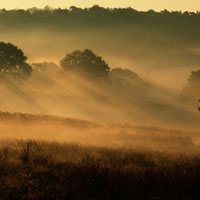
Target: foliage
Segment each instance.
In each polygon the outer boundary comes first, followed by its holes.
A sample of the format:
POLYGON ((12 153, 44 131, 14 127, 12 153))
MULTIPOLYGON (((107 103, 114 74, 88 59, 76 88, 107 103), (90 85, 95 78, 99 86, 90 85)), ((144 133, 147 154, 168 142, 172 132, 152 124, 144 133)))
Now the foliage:
POLYGON ((31 65, 34 72, 43 73, 55 73, 59 70, 59 66, 56 64, 52 62, 42 62, 40 63, 32 63, 32 65, 31 65))
POLYGON ((113 68, 109 74, 109 76, 112 82, 116 82, 117 81, 122 84, 120 85, 125 85, 129 84, 134 81, 141 82, 143 82, 142 79, 140 79, 136 73, 128 69, 114 68, 114 70, 113 68))
POLYGON ((199 97, 200 85, 200 70, 196 70, 198 71, 192 71, 187 83, 187 84, 183 89, 181 95, 181 101, 187 105, 191 105, 196 108, 195 104, 196 106, 198 103, 199 98, 200 96, 199 97))
POLYGON ((24 54, 22 50, 10 43, 8 43, 0 42, 0 74, 2 78, 6 78, 10 77, 15 78, 24 78, 31 75, 32 69, 29 64, 26 63, 27 58, 24 54))
POLYGON ((62 67, 64 69, 75 73, 84 75, 86 78, 91 79, 101 78, 105 78, 108 73, 110 69, 109 67, 101 57, 94 54, 91 50, 87 49, 86 49, 83 51, 78 50, 66 55, 66 57, 62 60, 61 60, 60 64, 62 67))

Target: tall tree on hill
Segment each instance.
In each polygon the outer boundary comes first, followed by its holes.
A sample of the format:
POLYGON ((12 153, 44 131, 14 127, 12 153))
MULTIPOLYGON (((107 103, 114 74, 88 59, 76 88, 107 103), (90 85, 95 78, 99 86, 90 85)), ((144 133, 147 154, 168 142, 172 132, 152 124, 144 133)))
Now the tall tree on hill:
POLYGON ((24 54, 23 51, 16 46, 10 43, 0 42, 0 78, 5 79, 24 79, 31 75, 32 70, 31 66, 27 63, 26 62, 27 58, 24 54))
POLYGON ((85 78, 90 79, 100 79, 105 78, 110 70, 109 66, 106 63, 100 56, 98 56, 90 50, 88 49, 86 49, 83 51, 78 50, 66 55, 64 59, 60 61, 60 64, 63 69, 70 71, 74 73, 83 75, 85 78))
POLYGON ((187 105, 191 105, 192 107, 196 107, 197 102, 199 99, 200 83, 200 70, 196 70, 198 71, 192 71, 187 83, 187 84, 183 89, 181 93, 181 99, 182 103, 186 104, 187 105))

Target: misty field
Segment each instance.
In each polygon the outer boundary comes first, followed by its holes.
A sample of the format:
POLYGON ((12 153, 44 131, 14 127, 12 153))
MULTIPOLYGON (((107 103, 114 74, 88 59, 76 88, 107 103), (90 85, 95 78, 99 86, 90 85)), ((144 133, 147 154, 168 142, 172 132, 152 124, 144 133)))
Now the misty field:
POLYGON ((156 12, 152 10, 145 12, 135 10, 131 8, 103 8, 96 5, 90 8, 77 8, 73 6, 68 9, 46 7, 42 9, 37 8, 8 10, 0 8, 0 192, 0 200, 132 200, 189 200, 200 199, 200 98, 200 44, 199 29, 200 12, 188 12, 166 11, 156 12))
POLYGON ((197 132, 150 127, 135 127, 128 125, 105 125, 82 120, 43 115, 38 115, 18 113, 8 113, 0 112, 0 130, 1 134, 0 153, 0 199, 5 200, 10 199, 14 200, 63 199, 71 200, 116 199, 175 199, 199 199, 200 167, 200 156, 199 133, 197 132))
POLYGON ((111 148, 88 146, 83 146, 71 143, 65 144, 42 142, 30 140, 28 141, 17 140, 13 141, 3 141, 0 151, 0 192, 2 200, 13 199, 27 200, 28 199, 34 200, 39 199, 77 199, 136 199, 199 199, 200 163, 200 159, 199 154, 174 154, 152 151, 126 150, 118 148, 111 148))

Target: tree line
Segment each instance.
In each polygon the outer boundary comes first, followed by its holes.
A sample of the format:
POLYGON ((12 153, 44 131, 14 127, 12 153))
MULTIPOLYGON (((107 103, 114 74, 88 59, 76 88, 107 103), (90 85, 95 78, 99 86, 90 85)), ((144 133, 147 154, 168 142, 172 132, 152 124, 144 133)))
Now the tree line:
MULTIPOLYGON (((52 71, 54 73, 59 71, 64 74, 66 73, 73 74, 78 80, 81 76, 90 81, 94 81, 103 80, 104 82, 109 80, 112 85, 117 85, 125 89, 129 92, 139 91, 143 92, 148 90, 149 85, 144 81, 137 76, 137 74, 130 70, 126 69, 117 68, 111 69, 108 64, 104 61, 102 57, 97 55, 90 49, 78 50, 66 54, 64 58, 60 60, 59 66, 53 63, 39 63, 27 64, 27 58, 22 50, 16 46, 10 43, 0 42, 0 80, 12 82, 19 81, 27 79, 32 75, 32 71, 45 73, 47 72, 47 68, 52 67, 57 69, 52 71)), ((181 102, 188 104, 195 104, 199 97, 200 83, 200 70, 192 72, 188 80, 187 85, 183 89, 181 95, 181 102)))
POLYGON ((153 10, 145 11, 138 11, 132 8, 105 8, 95 5, 94 7, 88 8, 83 9, 73 6, 68 9, 60 9, 62 8, 54 9, 47 6, 43 9, 39 9, 34 7, 26 10, 20 9, 12 10, 0 9, 0 22, 1 28, 14 28, 18 27, 19 28, 23 25, 32 27, 41 25, 44 26, 54 26, 67 29, 72 26, 75 27, 83 27, 104 25, 107 26, 114 26, 118 25, 123 26, 142 26, 144 25, 148 27, 159 28, 164 27, 167 29, 176 28, 176 31, 184 29, 186 30, 192 28, 199 29, 198 27, 194 27, 198 24, 200 17, 200 12, 191 12, 171 11, 165 10, 158 12, 153 10), (188 27, 185 29, 186 24, 188 27), (19 23, 14 23, 17 21, 19 23), (178 24, 178 27, 175 26, 178 24), (48 24, 46 23, 48 20, 48 24))
MULTIPOLYGON (((152 63, 152 66, 161 67, 186 66, 200 66, 200 57, 198 52, 200 43, 200 25, 199 27, 200 16, 200 12, 192 12, 170 11, 165 10, 158 12, 151 10, 145 12, 136 10, 132 8, 115 9, 104 8, 97 6, 83 9, 75 7, 67 9, 54 9, 47 7, 44 9, 32 8, 25 10, 20 9, 12 10, 0 9, 0 34, 3 40, 9 41, 14 38, 21 42, 21 36, 26 44, 30 37, 41 37, 42 42, 50 44, 54 46, 57 45, 58 49, 61 48, 63 43, 69 39, 73 43, 81 40, 85 47, 89 45, 94 49, 103 49, 107 54, 112 51, 115 55, 134 60, 140 63, 140 67, 152 63), (58 39, 62 37, 62 42, 58 39), (105 43, 109 38, 109 42, 105 43), (51 43, 55 40, 55 44, 51 43)), ((78 49, 83 47, 75 47, 78 49)))
MULTIPOLYGON (((116 68, 111 70, 108 64, 104 61, 102 57, 95 54, 92 50, 89 49, 77 50, 70 53, 67 53, 65 57, 59 62, 60 68, 55 64, 52 65, 62 72, 70 73, 76 76, 81 76, 89 80, 105 80, 108 76, 109 72, 113 74, 117 77, 126 79, 137 78, 140 80, 135 73, 130 70, 126 69, 116 68)), ((27 62, 27 58, 22 50, 13 44, 10 43, 0 42, 0 78, 3 80, 22 80, 26 79, 31 76, 32 71, 43 72, 47 71, 47 68, 53 64, 37 63, 29 64, 27 62)))

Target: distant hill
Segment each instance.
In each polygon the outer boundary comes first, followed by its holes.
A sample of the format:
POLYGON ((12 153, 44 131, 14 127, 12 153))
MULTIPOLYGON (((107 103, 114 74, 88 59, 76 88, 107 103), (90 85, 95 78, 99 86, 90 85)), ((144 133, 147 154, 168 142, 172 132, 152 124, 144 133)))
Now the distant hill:
POLYGON ((145 12, 135 10, 131 8, 119 9, 107 9, 97 6, 85 9, 73 7, 69 9, 41 9, 33 8, 26 10, 0 10, 0 35, 2 40, 7 40, 15 42, 19 44, 35 59, 44 58, 50 58, 56 60, 60 59, 67 51, 88 47, 97 51, 97 53, 103 53, 104 58, 106 56, 110 58, 110 62, 117 63, 115 58, 123 58, 132 65, 142 66, 146 65, 155 67, 194 66, 200 66, 200 51, 199 47, 200 43, 200 29, 199 25, 200 19, 200 14, 192 12, 183 12, 174 11, 170 12, 166 10, 160 12, 156 12, 152 10, 145 12))
POLYGON ((0 110, 0 122, 13 123, 13 124, 20 123, 24 123, 24 125, 28 125, 30 124, 32 125, 36 124, 34 123, 44 125, 46 124, 50 124, 54 126, 58 125, 63 126, 71 127, 76 128, 83 128, 81 129, 88 128, 97 128, 101 127, 101 125, 93 122, 90 122, 86 120, 82 120, 71 118, 67 118, 54 116, 48 115, 37 114, 19 113, 1 112, 0 110))

